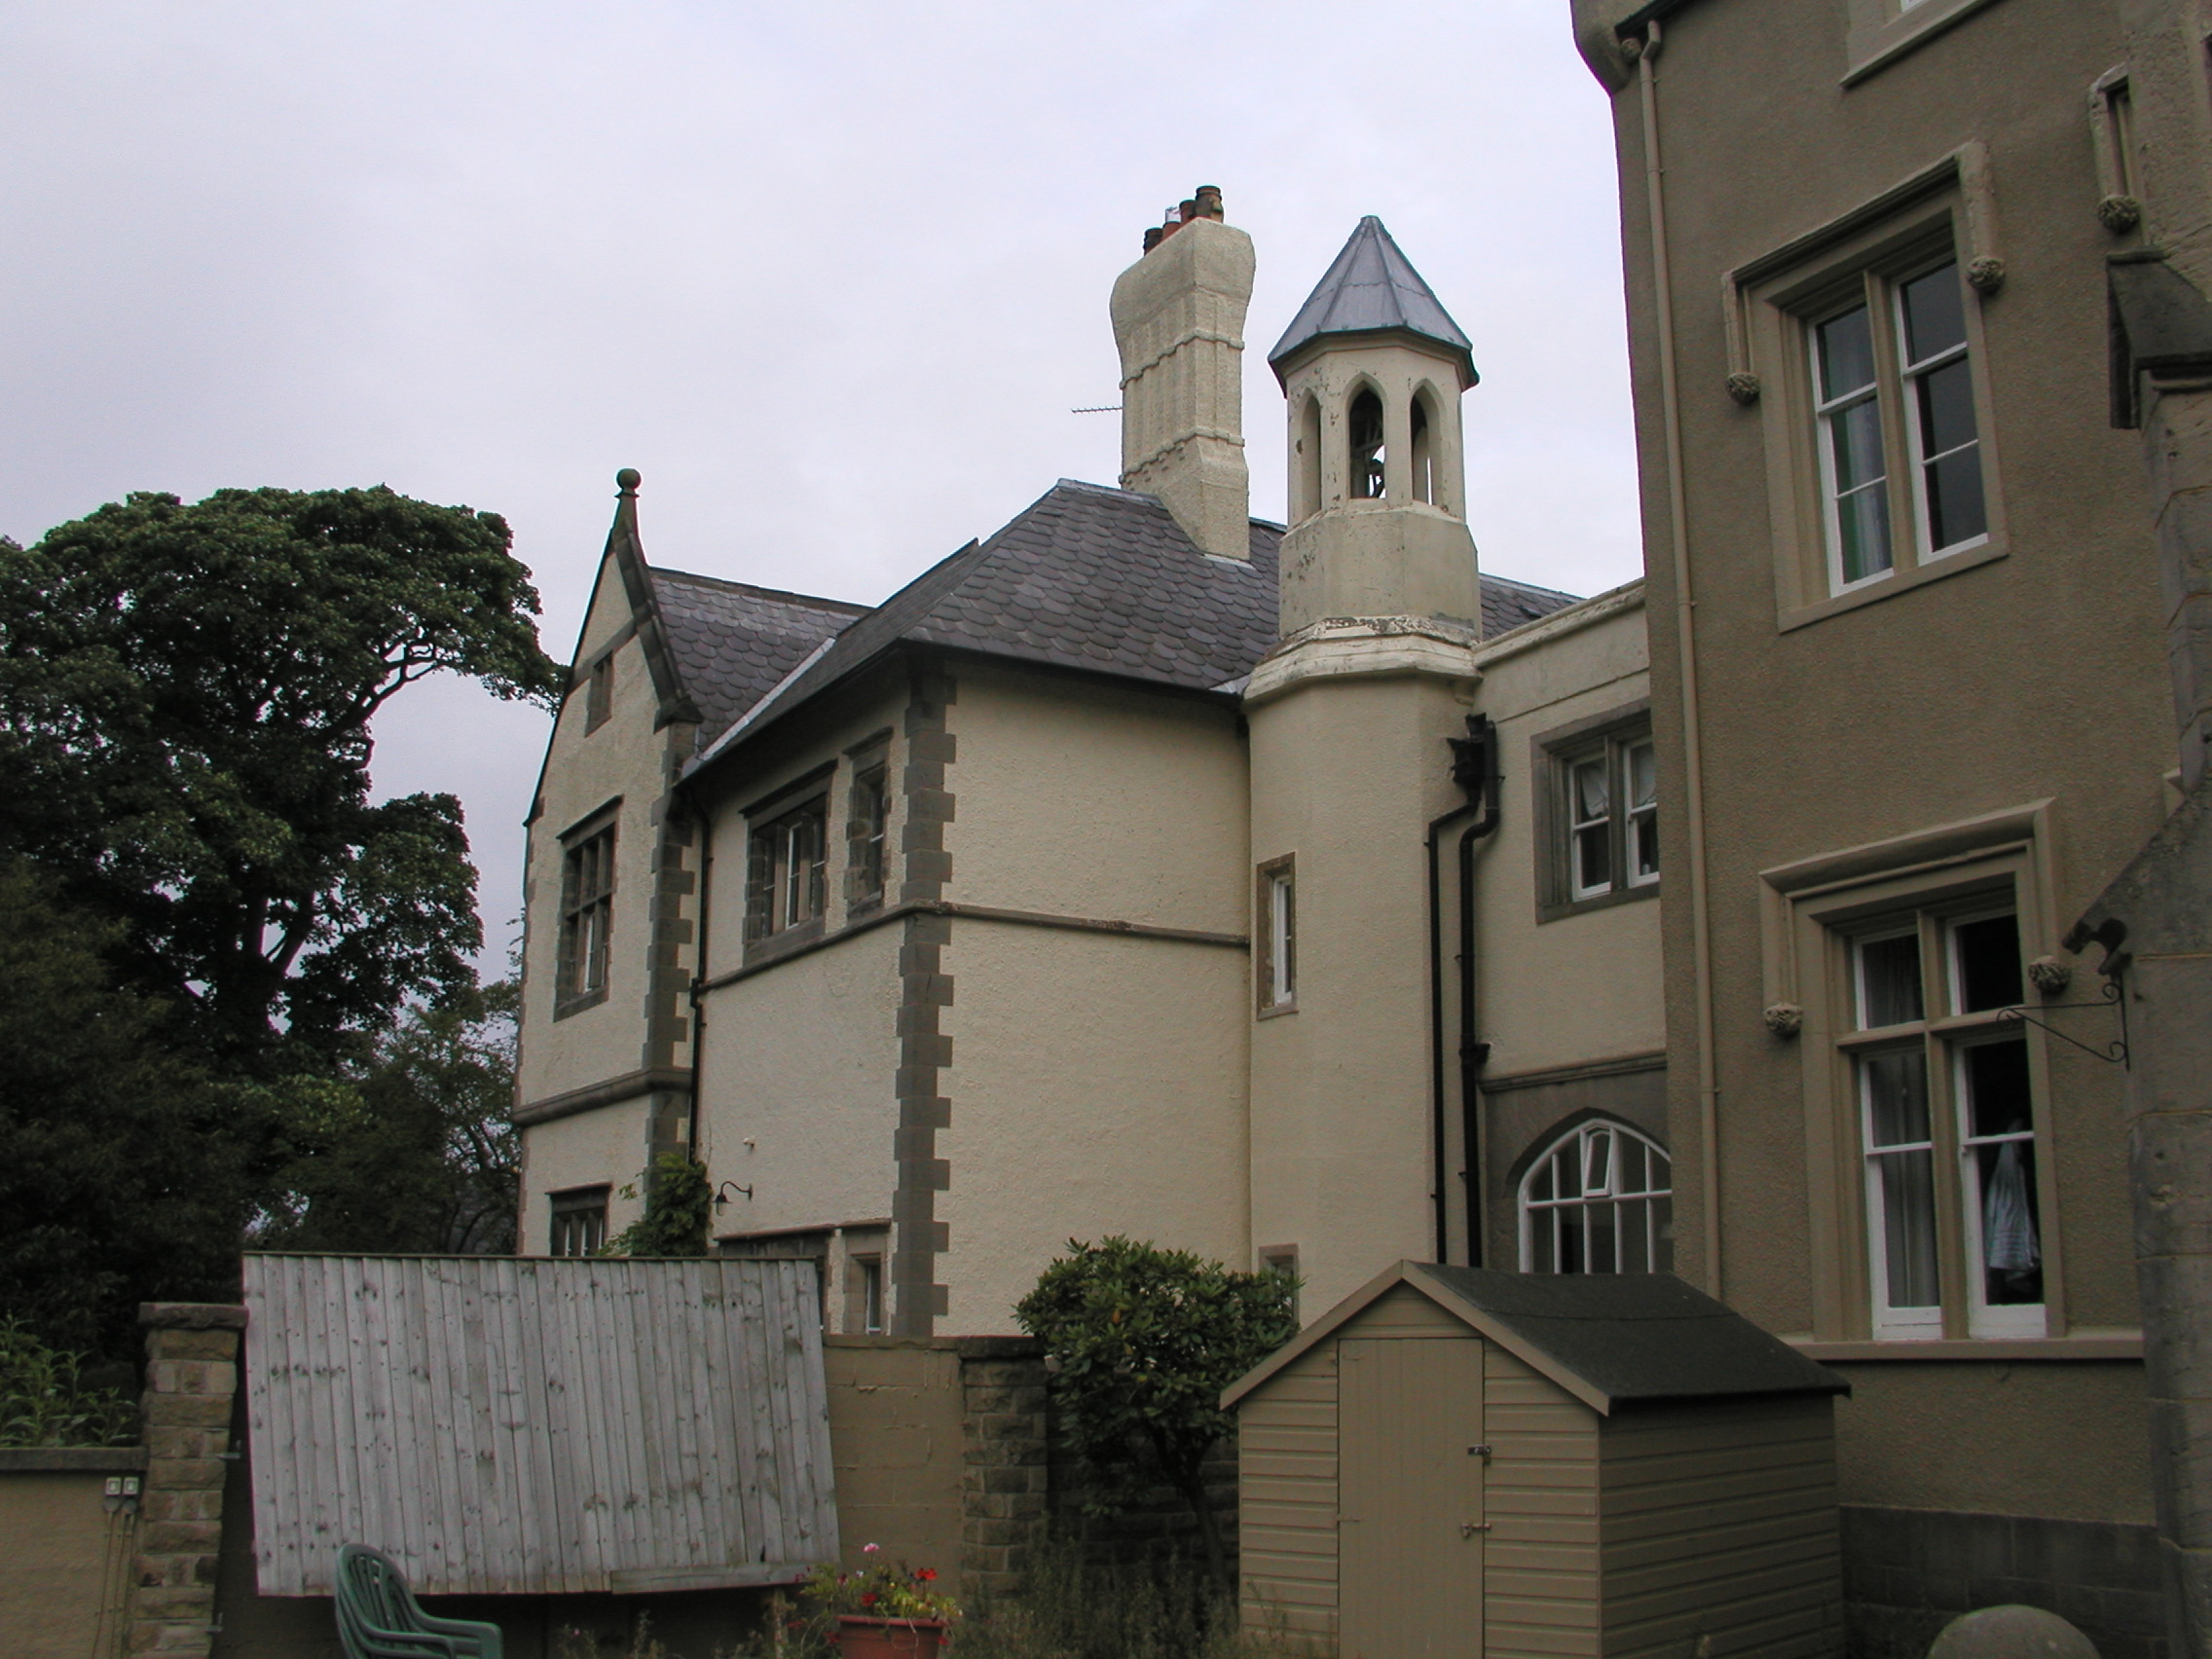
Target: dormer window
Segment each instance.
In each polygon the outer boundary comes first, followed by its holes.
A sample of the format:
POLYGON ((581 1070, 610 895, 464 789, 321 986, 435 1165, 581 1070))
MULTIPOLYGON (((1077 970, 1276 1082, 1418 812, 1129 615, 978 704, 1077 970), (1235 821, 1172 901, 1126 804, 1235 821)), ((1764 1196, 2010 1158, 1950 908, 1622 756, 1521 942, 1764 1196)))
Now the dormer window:
POLYGON ((1385 493, 1385 463, 1383 412, 1381 397, 1370 387, 1359 392, 1350 405, 1349 421, 1350 464, 1348 470, 1351 496, 1358 499, 1382 499, 1385 493))

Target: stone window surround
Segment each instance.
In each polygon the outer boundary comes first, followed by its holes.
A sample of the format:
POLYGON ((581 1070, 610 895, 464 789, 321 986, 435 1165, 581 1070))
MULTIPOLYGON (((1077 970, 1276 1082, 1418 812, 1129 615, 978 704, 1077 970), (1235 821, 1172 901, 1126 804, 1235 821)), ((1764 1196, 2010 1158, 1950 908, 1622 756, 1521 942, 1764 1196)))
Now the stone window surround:
POLYGON ((833 757, 796 776, 742 807, 739 812, 747 827, 742 856, 747 878, 740 915, 744 961, 748 966, 822 939, 829 922, 828 914, 832 886, 827 866, 841 827, 836 814, 833 784, 839 762, 833 757), (757 895, 752 872, 756 838, 777 821, 818 800, 822 801, 823 826, 821 855, 824 862, 824 911, 789 927, 762 929, 755 907, 757 895))
MULTIPOLYGON (((592 1254, 607 1241, 611 1184, 600 1183, 546 1193, 549 1220, 547 1254, 555 1257, 592 1254), (596 1217, 598 1237, 587 1250, 564 1251, 560 1247, 564 1239, 564 1223, 576 1216, 596 1217)), ((590 1230, 587 1222, 586 1233, 588 1242, 590 1230)))
MULTIPOLYGON (((1536 849, 1536 921, 1540 925, 1609 906, 1658 898, 1664 886, 1665 850, 1661 848, 1661 878, 1632 885, 1620 879, 1611 891, 1580 899, 1570 898, 1567 760, 1599 745, 1650 737, 1652 700, 1647 696, 1533 735, 1530 742, 1534 844, 1536 849)), ((1615 812, 1616 826, 1626 820, 1615 812)), ((1615 852, 1625 855, 1625 848, 1616 844, 1615 852)))
POLYGON ((1803 1341, 1907 1358, 2021 1357, 2063 1352, 2069 1332, 2048 1047, 2041 1028, 2022 1023, 2030 1062, 2034 1127, 2040 1149, 2038 1184, 2045 1277, 2046 1338, 1972 1339, 1949 1315, 1941 1341, 1877 1341, 1872 1332, 1863 1163, 1850 1055, 1836 1042, 1851 1022, 1848 927, 1876 917, 2003 894, 2010 899, 2018 917, 2023 961, 2051 951, 2061 931, 2052 910, 2050 800, 1793 862, 1759 872, 1765 1007, 1787 1005, 1802 1009, 1802 1029, 1790 1039, 1801 1051, 1814 1329, 1803 1341))
POLYGON ((1846 40, 1847 68, 1841 83, 1845 88, 1856 85, 1988 5, 1993 0, 1850 0, 1849 24, 1846 40))
MULTIPOLYGON (((1985 146, 1971 142, 1819 227, 1725 274, 1722 296, 1730 393, 1761 419, 1769 491, 1777 629, 1785 633, 2005 558, 2009 552, 1996 427, 1991 406, 1982 309, 2003 279, 2003 263, 1995 254, 1995 213, 1985 146), (1981 270, 1986 287, 1968 280, 1966 314, 1988 526, 1982 541, 1922 564, 1916 549, 1916 514, 1893 514, 1896 566, 1886 577, 1831 595, 1808 338, 1812 316, 1873 276, 1891 279, 1942 257, 1947 247, 1965 274, 1981 270)), ((1901 455, 1904 428, 1897 410, 1885 408, 1885 433, 1893 457, 1901 455)), ((1893 480, 1908 475, 1892 461, 1893 480)), ((1885 396, 1897 395, 1885 378, 1885 396)))
POLYGON ((611 938, 614 895, 619 885, 613 856, 620 839, 617 831, 623 797, 618 795, 592 810, 560 834, 560 908, 555 932, 554 999, 553 1018, 557 1021, 607 1002, 613 974, 614 955, 611 938), (606 937, 601 945, 606 959, 601 980, 595 988, 578 993, 571 992, 571 882, 575 860, 589 842, 603 835, 608 836, 608 882, 601 901, 607 905, 606 937))

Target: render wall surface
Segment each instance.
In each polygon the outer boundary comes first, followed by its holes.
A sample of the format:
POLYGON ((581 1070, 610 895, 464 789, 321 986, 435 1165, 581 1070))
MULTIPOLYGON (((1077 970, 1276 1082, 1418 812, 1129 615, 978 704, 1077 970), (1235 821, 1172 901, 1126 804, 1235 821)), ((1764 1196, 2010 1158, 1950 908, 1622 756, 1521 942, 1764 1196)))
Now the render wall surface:
POLYGON ((1463 690, 1446 679, 1407 678, 1309 682, 1250 712, 1252 757, 1251 856, 1256 865, 1296 858, 1297 1009, 1255 1018, 1251 1027, 1253 1243, 1260 1249, 1295 1248, 1307 1310, 1329 1309, 1393 1260, 1435 1258, 1424 826, 1461 799, 1450 785, 1448 737, 1463 735, 1463 690))
MULTIPOLYGON (((1704 1183, 1693 917, 1670 865, 1666 929, 1671 1110, 1682 1271, 1773 1331, 1809 1334, 1836 1246, 1816 1235, 1823 1157, 1804 1113, 1806 1053, 1763 1022, 1776 957, 1761 923, 1761 870, 2046 800, 2030 851, 2046 891, 2021 912, 2023 956, 2057 953, 2059 935, 2159 824, 2174 747, 2152 539, 2137 439, 2107 423, 2105 257, 2085 89, 2124 55, 2112 8, 2067 0, 1999 0, 1846 87, 1851 9, 1843 0, 1702 0, 1670 16, 1656 67, 1679 374, 1683 496, 1702 714, 1717 1101, 1716 1191, 1704 1183), (1984 143, 2003 287, 1969 301, 1987 387, 1982 426, 1998 515, 1992 555, 1813 617, 1783 617, 1769 441, 1793 366, 1766 359, 1758 403, 1731 398, 1722 274, 1777 251, 1972 141, 1984 143), (1701 1242, 1709 1213, 1719 1218, 1718 1279, 1701 1242)), ((1997 1349, 1955 1366, 1869 1355, 1852 1375, 1862 1392, 1839 1417, 1841 1487, 1910 1508, 2053 1516, 2099 1503, 2120 1523, 2144 1513, 2134 1403, 2099 1358, 2136 1320, 2116 1065, 2031 1033, 2050 1118, 2044 1223, 2065 1302, 2043 1367, 1997 1349), (2077 1446, 2103 1469, 2084 1497, 2077 1446)), ((1683 685, 1641 91, 1615 95, 1666 846, 1686 846, 1683 685)), ((2070 1034, 2098 1045, 2118 1034, 2103 1009, 2050 1014, 2070 1034)))
POLYGON ((846 1223, 890 1216, 895 1177, 893 1135, 898 1124, 893 1080, 898 1064, 899 928, 893 924, 858 934, 724 987, 711 996, 703 1031, 701 1154, 717 1186, 726 1179, 752 1189, 751 1197, 733 1193, 713 1223, 718 1235, 846 1223))
MULTIPOLYGON (((535 819, 530 825, 525 897, 531 918, 524 957, 526 989, 518 1095, 524 1106, 636 1071, 645 1063, 646 980, 654 885, 651 850, 659 832, 656 812, 667 786, 668 757, 677 728, 654 729, 657 699, 643 646, 634 638, 614 651, 609 718, 587 733, 587 698, 580 685, 568 696, 555 722, 535 819), (609 940, 608 995, 603 1002, 557 1017, 554 1006, 565 834, 616 799, 621 803, 614 819, 617 870, 609 940)), ((576 661, 587 664, 631 619, 620 574, 610 559, 602 566, 576 661)))
POLYGON ((1016 1331, 1013 1309, 1068 1242, 1120 1235, 1242 1266, 1250 1248, 1241 1048, 1233 1039, 1242 1026, 1247 980, 1244 952, 1218 945, 1060 931, 959 918, 942 957, 956 993, 943 1020, 955 1056, 943 1080, 953 1110, 937 1145, 950 1171, 936 1213, 950 1226, 942 1270, 951 1294, 944 1328, 977 1333, 1016 1331))
POLYGON ((66 1462, 63 1455, 0 1454, 0 1651, 13 1659, 115 1659, 122 1654, 129 1619, 130 1568, 139 1524, 136 1513, 103 1508, 104 1482, 124 1466, 111 1455, 93 1454, 86 1463, 110 1462, 110 1468, 22 1467, 14 1464, 66 1462))
POLYGON ((530 1126, 523 1135, 522 1204, 517 1253, 543 1256, 551 1247, 551 1205, 547 1195, 580 1187, 608 1184, 608 1236, 612 1237, 643 1214, 644 1200, 640 1179, 652 1159, 650 1098, 643 1095, 530 1126))
MULTIPOLYGON (((1589 601, 1481 648, 1475 708, 1496 722, 1503 773, 1498 828, 1477 848, 1474 883, 1478 935, 1477 1036, 1492 1046, 1481 1075, 1484 1135, 1474 1160, 1460 1150, 1461 1114, 1450 1112, 1454 1168, 1467 1168, 1486 1196, 1483 1266, 1518 1268, 1517 1168, 1576 1118, 1596 1113, 1632 1124, 1667 1145, 1663 1090, 1665 1029, 1660 927, 1663 894, 1679 891, 1668 874, 1652 888, 1626 889, 1627 899, 1547 917, 1541 903, 1551 866, 1565 857, 1565 830, 1551 796, 1562 792, 1546 744, 1616 719, 1634 720, 1650 694, 1643 608, 1634 587, 1589 601)), ((1456 871, 1446 858, 1447 950, 1457 949, 1450 906, 1456 903, 1456 871)), ((1448 1044, 1457 1047, 1456 1001, 1447 994, 1448 1044)), ((1456 1067, 1447 1085, 1457 1100, 1456 1067)))
POLYGON ((1010 672, 996 666, 965 663, 958 668, 958 699, 948 710, 948 725, 960 748, 949 785, 958 804, 946 837, 954 862, 944 897, 960 903, 1239 935, 1249 926, 1245 858, 1246 762, 1233 708, 1116 686, 1077 677, 1010 672))

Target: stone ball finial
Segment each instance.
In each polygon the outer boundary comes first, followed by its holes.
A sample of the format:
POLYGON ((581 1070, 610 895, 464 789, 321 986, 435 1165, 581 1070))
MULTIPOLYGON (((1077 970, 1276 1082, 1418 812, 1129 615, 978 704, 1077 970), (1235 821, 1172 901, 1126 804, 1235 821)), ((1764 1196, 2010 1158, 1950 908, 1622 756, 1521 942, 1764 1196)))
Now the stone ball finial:
POLYGON ((1728 393, 1735 402, 1743 406, 1749 406, 1758 401, 1762 390, 1761 383, 1757 374, 1740 371, 1728 375, 1725 384, 1728 393))
POLYGON ((624 467, 617 472, 615 479, 619 490, 624 494, 634 494, 638 489, 642 481, 642 475, 636 468, 624 467))
POLYGON ((2106 230, 2115 236, 2123 235, 2137 228, 2143 218, 2141 203, 2129 195, 2117 194, 2105 198, 2098 203, 2096 209, 2097 217, 2106 230))
POLYGON ((2054 1612, 2022 1604, 2005 1604, 1967 1612, 1945 1626, 1928 1650, 1928 1659, 2098 1659, 2096 1648, 2080 1630, 2054 1612))
POLYGON ((2004 260, 1991 256, 1973 258, 1967 268, 1967 280, 1976 291, 1985 295, 1995 294, 2004 285, 2007 274, 2004 260))

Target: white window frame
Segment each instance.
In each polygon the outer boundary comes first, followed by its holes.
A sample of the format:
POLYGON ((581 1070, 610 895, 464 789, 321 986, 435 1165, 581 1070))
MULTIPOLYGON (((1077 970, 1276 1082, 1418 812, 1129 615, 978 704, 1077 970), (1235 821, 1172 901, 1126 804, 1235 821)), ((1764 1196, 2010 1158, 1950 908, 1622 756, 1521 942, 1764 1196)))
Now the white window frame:
POLYGON ((1850 959, 1850 999, 1836 1041, 1850 1070, 1865 1233, 1868 1319, 1874 1341, 1938 1341, 1957 1326, 1970 1338, 2038 1339, 2052 1333, 2048 1257, 2053 1220, 2038 1190, 2038 1251, 2046 1272, 2043 1302, 1993 1305, 1987 1299, 1981 1221, 1983 1198, 1974 1149, 1984 1144, 2024 1143, 2030 1148, 2039 1183, 2050 1151, 2023 1025, 2004 1020, 1999 1008, 1967 1011, 1959 931, 1970 923, 2009 915, 2024 929, 2018 906, 2010 902, 1991 904, 1987 897, 1962 903, 1932 901, 1850 931, 1841 941, 1850 959), (1930 1221, 1936 1238, 1936 1301, 1929 1307, 1891 1305, 1884 1200, 1884 1158, 1910 1152, 1925 1153, 1930 1170, 1930 1221), (2000 1043, 2019 1043, 2031 1077, 2030 1125, 2026 1131, 1972 1137, 1966 1069, 1969 1050, 2000 1043), (1868 1063, 1888 1054, 1920 1051, 1927 1139, 1876 1148, 1868 1063), (1918 943, 1921 1017, 1873 1027, 1865 1023, 1869 1005, 1864 947, 1908 936, 1918 943))
POLYGON ((1672 1272, 1673 1252, 1672 1161, 1670 1152, 1653 1138, 1618 1120, 1595 1117, 1573 1124, 1548 1142, 1527 1167, 1515 1192, 1521 1272, 1563 1272, 1536 1267, 1536 1228, 1542 1224, 1552 1229, 1552 1262, 1560 1260, 1562 1231, 1557 1218, 1566 1211, 1610 1204, 1614 1211, 1615 1266, 1602 1270, 1586 1260, 1576 1272, 1672 1272), (1645 1269, 1619 1268, 1621 1222, 1630 1207, 1638 1205, 1645 1231, 1645 1269), (1571 1145, 1579 1182, 1575 1194, 1535 1198, 1534 1189, 1549 1171, 1556 1176, 1555 1160, 1571 1145), (1641 1144, 1646 1156, 1646 1180, 1641 1191, 1621 1193, 1619 1142, 1624 1137, 1641 1144), (1655 1205, 1660 1198, 1668 1202, 1664 1222, 1655 1205), (1595 1164, 1603 1163, 1603 1176, 1593 1179, 1595 1164), (1664 1175, 1664 1186, 1653 1177, 1664 1175))
POLYGON ((1835 306, 1807 320, 1804 331, 1814 413, 1829 595, 1855 592, 1895 574, 1897 527, 1891 493, 1891 457, 1889 410, 1883 392, 1882 358, 1876 343, 1880 333, 1876 320, 1881 297, 1862 291, 1847 305, 1835 306), (1885 565, 1857 579, 1843 573, 1842 498, 1834 464, 1834 427, 1839 419, 1866 403, 1874 406, 1877 443, 1882 464, 1881 474, 1848 493, 1880 492, 1885 505, 1885 565), (1832 399, 1823 399, 1820 330, 1828 324, 1861 310, 1866 311, 1872 380, 1832 399))
POLYGON ((1644 825, 1656 831, 1659 804, 1655 744, 1646 719, 1639 718, 1613 728, 1548 747, 1550 814, 1557 825, 1544 855, 1553 862, 1548 883, 1563 909, 1658 887, 1664 860, 1645 868, 1640 859, 1644 825), (1606 804, 1602 816, 1583 817, 1579 779, 1593 763, 1603 768, 1606 804), (1582 857, 1584 837, 1603 833, 1606 855, 1606 874, 1601 882, 1585 882, 1582 857), (1634 793, 1638 756, 1650 756, 1653 793, 1648 801, 1639 801, 1634 793))
POLYGON ((1285 855, 1258 866, 1257 911, 1258 947, 1255 965, 1257 1011, 1261 1016, 1295 1012, 1297 1005, 1297 882, 1295 855, 1285 855))

